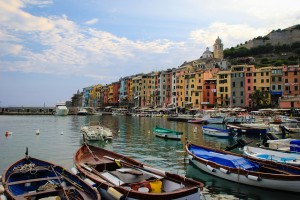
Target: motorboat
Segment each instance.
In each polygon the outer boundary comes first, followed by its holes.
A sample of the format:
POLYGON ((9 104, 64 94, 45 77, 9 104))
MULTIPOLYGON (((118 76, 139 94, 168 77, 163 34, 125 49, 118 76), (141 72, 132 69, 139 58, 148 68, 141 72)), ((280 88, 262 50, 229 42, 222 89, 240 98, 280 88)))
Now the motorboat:
POLYGON ((93 121, 89 123, 89 125, 82 126, 80 131, 84 136, 86 140, 91 141, 101 141, 112 140, 113 135, 111 130, 110 129, 105 127, 101 125, 100 124, 100 123, 96 121, 93 121))
POLYGON ((202 130, 203 134, 216 137, 220 137, 224 138, 233 137, 237 135, 233 132, 228 131, 230 130, 223 129, 207 126, 202 126, 202 130))
POLYGON ((183 134, 184 133, 179 131, 163 128, 157 126, 153 128, 153 134, 154 132, 156 136, 159 137, 167 139, 170 139, 181 140, 181 138, 183 134))
POLYGON ((69 110, 66 105, 65 102, 58 102, 55 107, 55 115, 60 116, 64 116, 68 115, 69 111, 69 110))

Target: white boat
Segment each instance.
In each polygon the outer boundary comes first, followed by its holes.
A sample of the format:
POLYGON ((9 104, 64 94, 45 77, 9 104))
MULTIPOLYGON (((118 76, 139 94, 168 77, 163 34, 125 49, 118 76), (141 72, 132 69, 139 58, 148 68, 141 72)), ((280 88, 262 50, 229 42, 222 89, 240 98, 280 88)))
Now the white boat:
POLYGON ((83 108, 80 108, 77 113, 77 115, 88 115, 88 113, 87 109, 83 108))
POLYGON ((243 149, 244 154, 248 156, 256 158, 265 160, 269 160, 275 162, 286 164, 288 164, 300 166, 300 154, 298 153, 292 153, 274 150, 264 148, 248 146, 244 146, 243 149))
POLYGON ((99 122, 90 122, 90 124, 85 126, 82 126, 81 129, 82 134, 84 134, 86 140, 91 141, 100 141, 111 140, 113 135, 111 130, 100 125, 99 122))
POLYGON ((220 137, 234 137, 236 134, 229 131, 229 130, 216 128, 207 126, 202 126, 202 130, 203 134, 211 136, 220 137))
POLYGON ((299 188, 300 182, 300 168, 292 165, 283 164, 265 160, 258 159, 239 154, 236 154, 231 152, 189 143, 188 141, 186 144, 186 150, 188 154, 190 162, 203 171, 211 175, 234 182, 258 187, 293 192, 300 192, 299 188))
POLYGON ((65 102, 58 102, 55 107, 55 115, 60 116, 64 116, 68 115, 69 111, 70 110, 66 107, 65 102))

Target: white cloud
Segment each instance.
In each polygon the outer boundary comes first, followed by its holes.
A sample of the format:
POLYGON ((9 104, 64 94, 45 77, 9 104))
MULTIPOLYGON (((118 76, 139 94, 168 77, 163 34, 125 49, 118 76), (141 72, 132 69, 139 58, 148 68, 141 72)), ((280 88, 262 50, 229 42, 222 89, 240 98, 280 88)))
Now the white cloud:
POLYGON ((53 26, 49 21, 47 18, 34 16, 29 13, 22 10, 22 8, 26 6, 25 5, 22 1, 16 0, 4 0, 0 1, 0 12, 1 14, 0 23, 6 27, 13 30, 26 31, 43 31, 51 29, 53 26))
POLYGON ((219 35, 223 43, 225 48, 229 48, 238 44, 243 43, 248 40, 258 36, 266 35, 268 32, 268 30, 264 28, 255 28, 248 26, 250 25, 242 24, 238 24, 234 25, 223 23, 215 22, 217 23, 213 23, 208 27, 204 29, 199 29, 192 31, 189 38, 196 42, 207 46, 211 46, 219 35))
POLYGON ((83 24, 92 25, 98 23, 99 19, 98 18, 94 18, 92 19, 87 21, 83 24))

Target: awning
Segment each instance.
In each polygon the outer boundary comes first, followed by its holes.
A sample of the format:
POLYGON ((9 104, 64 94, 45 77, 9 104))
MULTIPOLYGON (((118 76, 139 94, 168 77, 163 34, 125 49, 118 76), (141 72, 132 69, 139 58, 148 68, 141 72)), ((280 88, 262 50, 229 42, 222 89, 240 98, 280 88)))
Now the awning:
POLYGON ((105 109, 113 108, 112 107, 112 106, 106 106, 105 109))
POLYGON ((139 96, 135 96, 134 99, 140 98, 139 97, 139 96))
POLYGON ((185 102, 185 104, 192 104, 192 102, 185 102))

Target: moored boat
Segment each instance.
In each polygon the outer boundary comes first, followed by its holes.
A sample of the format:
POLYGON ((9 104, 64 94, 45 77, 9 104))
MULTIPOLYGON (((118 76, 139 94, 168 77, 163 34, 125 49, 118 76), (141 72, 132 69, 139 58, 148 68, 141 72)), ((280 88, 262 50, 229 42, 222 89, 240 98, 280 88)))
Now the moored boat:
POLYGON ((169 129, 167 129, 159 127, 158 128, 157 126, 153 128, 153 131, 157 137, 165 138, 166 139, 170 139, 181 140, 181 136, 183 135, 183 132, 178 131, 169 129))
POLYGON ((206 126, 202 126, 202 130, 203 134, 216 137, 224 137, 222 138, 232 137, 236 136, 236 134, 232 132, 228 131, 230 130, 223 129, 212 127, 206 126))
POLYGON ((100 125, 99 122, 95 121, 93 121, 89 123, 89 125, 82 126, 80 130, 87 140, 92 141, 99 141, 112 140, 112 131, 109 129, 100 125))
POLYGON ((218 149, 193 144, 186 142, 186 150, 188 154, 190 162, 203 171, 211 175, 231 181, 248 185, 271 189, 289 191, 296 192, 300 192, 299 188, 300 182, 300 168, 295 166, 278 163, 266 160, 262 160, 218 149))
POLYGON ((300 154, 298 153, 283 152, 281 151, 268 149, 264 148, 248 146, 244 146, 243 149, 244 154, 248 156, 260 159, 267 160, 284 164, 288 164, 300 166, 300 154))
POLYGON ((26 154, 25 158, 19 160, 7 168, 4 172, 2 177, 2 181, 5 190, 4 193, 8 200, 19 200, 38 199, 42 200, 57 199, 67 199, 90 200, 100 200, 101 198, 98 191, 78 176, 74 174, 62 167, 52 163, 31 157, 26 154))
POLYGON ((55 107, 55 115, 60 116, 64 116, 68 115, 69 111, 69 110, 66 106, 65 102, 58 102, 55 107))
POLYGON ((256 126, 249 127, 251 126, 244 126, 236 124, 231 124, 227 123, 226 126, 227 130, 238 133, 236 134, 239 135, 265 135, 267 133, 268 129, 269 128, 264 127, 256 126))
POLYGON ((101 148, 86 144, 79 148, 74 157, 74 162, 78 170, 81 173, 96 183, 97 187, 100 191, 101 195, 104 199, 121 199, 126 197, 126 199, 157 199, 162 200, 167 199, 188 200, 201 199, 201 191, 203 184, 194 180, 164 171, 141 163, 123 155, 101 148))

